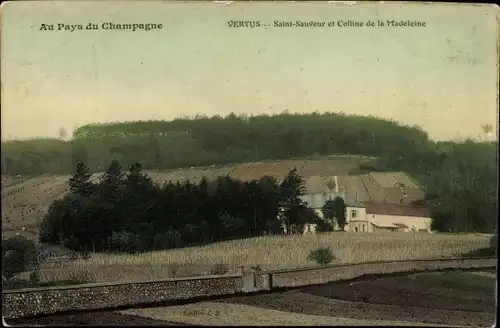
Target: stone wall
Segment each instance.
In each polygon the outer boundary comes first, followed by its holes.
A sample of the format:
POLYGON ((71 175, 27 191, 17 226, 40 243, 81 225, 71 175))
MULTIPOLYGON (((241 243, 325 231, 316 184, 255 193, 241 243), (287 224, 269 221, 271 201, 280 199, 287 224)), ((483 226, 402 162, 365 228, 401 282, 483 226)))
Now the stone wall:
POLYGON ((326 283, 332 281, 345 280, 354 278, 368 274, 379 274, 403 272, 418 271, 432 271, 446 269, 462 269, 485 268, 496 268, 497 259, 493 258, 469 259, 458 258, 456 259, 410 261, 382 262, 376 262, 360 264, 340 265, 331 265, 323 267, 297 270, 286 270, 269 272, 272 276, 272 287, 292 287, 326 283))
POLYGON ((130 306, 167 301, 183 300, 199 297, 229 295, 242 292, 247 293, 262 291, 270 291, 274 288, 281 287, 293 287, 325 283, 333 281, 355 278, 367 274, 378 274, 415 271, 425 271, 450 269, 495 268, 498 259, 492 258, 476 259, 454 259, 384 262, 375 262, 359 264, 341 265, 331 265, 323 267, 266 272, 262 272, 258 267, 243 269, 236 275, 232 275, 170 279, 145 282, 88 284, 76 286, 50 287, 3 291, 3 301, 2 305, 4 317, 8 319, 39 315, 43 315, 66 311, 91 310, 130 306))
POLYGON ((159 281, 114 284, 90 284, 75 286, 52 287, 42 288, 29 288, 20 290, 4 291, 2 305, 4 317, 8 319, 54 313, 61 311, 89 310, 127 306, 165 301, 186 299, 203 296, 229 295, 242 291, 242 277, 238 275, 218 276, 175 279, 167 279, 159 281))

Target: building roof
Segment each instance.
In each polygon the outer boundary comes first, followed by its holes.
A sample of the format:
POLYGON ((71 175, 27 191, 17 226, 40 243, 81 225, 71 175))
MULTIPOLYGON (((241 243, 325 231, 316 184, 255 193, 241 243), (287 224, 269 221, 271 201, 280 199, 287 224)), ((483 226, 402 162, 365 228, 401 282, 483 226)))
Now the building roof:
POLYGON ((335 176, 325 176, 315 175, 305 179, 305 187, 308 194, 317 194, 327 192, 327 193, 335 191, 335 176))
POLYGON ((330 192, 322 192, 318 193, 312 194, 307 194, 303 196, 299 197, 307 203, 308 207, 315 209, 319 209, 323 207, 326 202, 330 199, 335 199, 336 197, 340 197, 344 199, 344 195, 340 193, 330 192))
POLYGON ((430 218, 431 216, 430 210, 424 206, 410 205, 406 205, 386 203, 364 202, 366 209, 366 214, 378 214, 393 215, 404 216, 419 217, 430 218))
POLYGON ((395 224, 387 223, 379 223, 369 222, 372 224, 376 226, 376 227, 385 228, 398 228, 395 224))
POLYGON ((338 176, 337 180, 339 185, 339 191, 345 193, 345 202, 351 204, 355 204, 364 201, 370 201, 371 199, 367 189, 364 185, 361 176, 352 176, 347 175, 343 176, 338 176))
POLYGON ((373 172, 368 174, 358 175, 326 176, 314 175, 305 179, 305 184, 306 194, 303 198, 311 208, 321 208, 329 198, 333 199, 338 196, 342 197, 347 206, 362 207, 364 202, 386 203, 399 204, 410 204, 414 201, 423 199, 425 194, 423 190, 405 172, 373 172))
POLYGON ((402 172, 372 172, 369 174, 382 188, 392 188, 402 186, 406 188, 420 188, 406 173, 402 172))
POLYGON ((419 200, 424 198, 425 194, 424 190, 417 185, 405 172, 373 172, 369 174, 346 176, 338 176, 339 191, 345 192, 346 197, 345 202, 353 204, 360 202, 382 202, 398 204, 409 204, 413 201, 419 200))
POLYGON ((406 225, 401 223, 395 223, 393 224, 399 228, 410 228, 406 225))

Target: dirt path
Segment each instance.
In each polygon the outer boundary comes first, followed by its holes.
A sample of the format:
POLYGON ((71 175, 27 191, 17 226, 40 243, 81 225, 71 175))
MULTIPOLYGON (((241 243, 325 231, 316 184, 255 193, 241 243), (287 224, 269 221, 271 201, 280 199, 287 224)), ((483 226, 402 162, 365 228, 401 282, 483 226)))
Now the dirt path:
POLYGON ((322 316, 273 310, 254 306, 216 302, 200 302, 187 305, 131 310, 122 311, 126 314, 134 315, 161 320, 172 320, 178 322, 215 326, 323 326, 402 326, 441 327, 440 325, 411 322, 351 318, 330 316, 322 316))
POLYGON ((220 302, 242 304, 282 311, 322 316, 343 317, 370 320, 378 320, 399 321, 458 326, 491 326, 495 318, 495 314, 491 313, 456 311, 445 310, 414 307, 403 307, 399 305, 388 305, 374 304, 337 300, 298 291, 278 293, 263 295, 246 296, 217 301, 220 302))

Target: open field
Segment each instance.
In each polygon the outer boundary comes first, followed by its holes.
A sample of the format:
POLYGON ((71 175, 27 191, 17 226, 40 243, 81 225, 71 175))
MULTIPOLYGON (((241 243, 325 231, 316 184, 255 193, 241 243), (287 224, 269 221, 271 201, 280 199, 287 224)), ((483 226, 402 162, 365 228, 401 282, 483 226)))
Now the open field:
POLYGON ((95 254, 90 258, 64 262, 56 266, 52 265, 41 268, 41 277, 46 280, 63 280, 81 274, 87 275, 94 282, 116 282, 160 279, 170 277, 209 275, 216 264, 222 264, 228 268, 228 273, 233 273, 241 266, 260 265, 262 270, 275 270, 308 267, 316 264, 307 259, 309 251, 324 246, 330 247, 337 258, 334 263, 352 263, 372 261, 395 260, 428 259, 458 256, 488 246, 489 237, 484 235, 464 234, 438 234, 388 233, 343 233, 279 236, 269 236, 214 243, 205 246, 152 252, 134 255, 130 254, 95 254))
POLYGON ((41 176, 25 180, 20 183, 10 187, 2 188, 2 232, 19 231, 23 229, 32 232, 36 235, 38 227, 43 217, 47 211, 51 203, 55 200, 62 197, 69 189, 68 183, 67 183, 69 176, 41 176))
POLYGON ((8 323, 15 324, 35 324, 54 325, 58 324, 79 325, 95 323, 129 325, 135 324, 150 325, 211 325, 215 326, 246 325, 320 326, 325 325, 364 326, 380 326, 384 325, 411 326, 485 327, 493 325, 495 317, 495 300, 494 296, 495 272, 470 272, 452 271, 374 278, 361 278, 357 280, 310 286, 295 290, 268 294, 241 296, 174 306, 124 310, 115 312, 110 311, 54 315, 35 319, 19 319, 8 323), (443 285, 443 281, 473 281, 478 276, 489 276, 490 289, 457 283, 453 287, 443 285))
MULTIPOLYGON (((371 158, 360 156, 337 155, 333 156, 313 157, 264 162, 235 164, 220 166, 199 167, 175 170, 151 171, 146 170, 153 180, 160 183, 170 180, 174 182, 187 180, 198 181, 203 177, 213 179, 219 176, 227 175, 241 180, 258 179, 265 175, 271 175, 279 180, 295 167, 299 170, 304 178, 315 176, 328 176, 346 174, 360 164, 369 160, 371 158)), ((17 179, 12 177, 2 176, 2 185, 2 233, 22 233, 22 228, 32 233, 25 235, 30 239, 37 235, 37 229, 44 215, 53 201, 61 197, 70 190, 67 182, 70 175, 44 175, 25 179, 17 179)), ((93 178, 97 180, 102 173, 96 173, 93 178)))

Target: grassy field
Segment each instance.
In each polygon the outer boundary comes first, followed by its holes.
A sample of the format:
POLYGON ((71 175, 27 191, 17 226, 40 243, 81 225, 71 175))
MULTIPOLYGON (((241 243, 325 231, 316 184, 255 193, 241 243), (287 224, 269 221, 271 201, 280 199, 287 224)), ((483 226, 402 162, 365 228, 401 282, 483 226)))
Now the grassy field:
POLYGON ((215 243, 201 247, 194 247, 129 255, 95 254, 91 258, 68 261, 57 266, 43 267, 40 274, 44 280, 60 280, 73 279, 81 275, 90 282, 109 282, 149 280, 173 277, 207 275, 214 274, 222 268, 226 268, 222 273, 235 273, 239 266, 259 265, 264 270, 276 270, 311 266, 316 264, 307 259, 309 251, 326 245, 332 249, 336 257, 335 263, 351 263, 381 260, 395 260, 428 259, 458 256, 480 248, 487 247, 490 238, 486 235, 460 234, 368 233, 350 233, 344 232, 313 235, 269 236, 215 243))
MULTIPOLYGON (((198 181, 203 177, 213 179, 219 176, 228 175, 241 180, 258 179, 264 175, 270 175, 278 179, 282 178, 292 169, 296 167, 304 178, 315 176, 329 176, 346 174, 360 164, 371 159, 363 156, 336 155, 334 156, 313 157, 275 161, 270 161, 253 163, 231 164, 220 166, 196 167, 176 170, 146 171, 155 182, 162 183, 169 180, 174 182, 187 180, 198 181)), ((2 193, 2 232, 19 232, 23 229, 32 232, 30 236, 37 233, 37 229, 44 215, 53 201, 64 196, 69 191, 68 180, 70 175, 61 175, 55 176, 46 175, 25 179, 17 179, 12 177, 2 176, 2 193)), ((92 179, 97 180, 102 173, 96 173, 92 179)))

